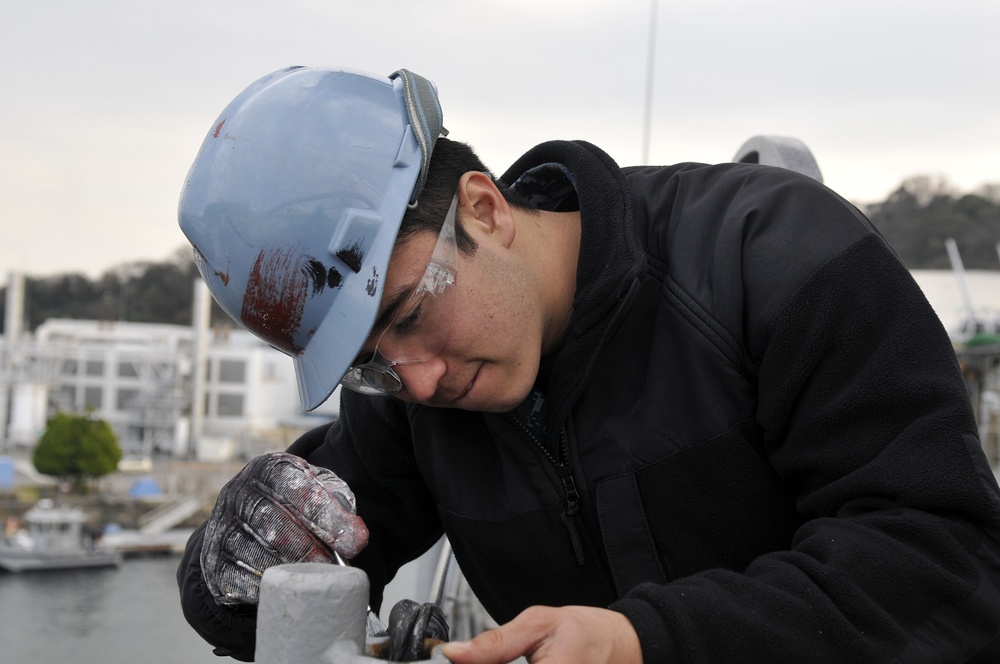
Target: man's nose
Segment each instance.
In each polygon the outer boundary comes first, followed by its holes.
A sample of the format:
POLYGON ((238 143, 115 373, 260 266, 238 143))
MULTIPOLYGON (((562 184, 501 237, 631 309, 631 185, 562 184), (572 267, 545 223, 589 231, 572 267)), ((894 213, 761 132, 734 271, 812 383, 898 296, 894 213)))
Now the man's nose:
POLYGON ((413 400, 419 402, 429 402, 437 391, 439 382, 446 370, 446 364, 443 359, 436 357, 426 361, 417 363, 398 364, 393 367, 403 384, 404 388, 413 400))

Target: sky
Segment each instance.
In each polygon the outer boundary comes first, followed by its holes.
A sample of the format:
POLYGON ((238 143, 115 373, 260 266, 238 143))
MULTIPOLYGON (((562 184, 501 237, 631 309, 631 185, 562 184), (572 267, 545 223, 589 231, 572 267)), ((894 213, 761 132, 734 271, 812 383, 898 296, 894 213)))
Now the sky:
POLYGON ((793 136, 809 146, 830 188, 858 203, 880 202, 908 176, 942 176, 963 192, 1000 179, 1000 3, 993 0, 604 0, 196 0, 139 3, 134 0, 5 0, 0 12, 0 279, 13 270, 36 276, 78 272, 93 278, 134 261, 165 261, 187 244, 176 224, 177 199, 188 168, 215 119, 229 101, 259 76, 290 65, 340 66, 383 74, 405 67, 436 82, 450 136, 470 143, 497 174, 531 146, 549 139, 585 139, 605 149, 619 164, 658 163, 730 161, 744 142, 755 135, 793 136), (652 89, 648 143, 644 132, 648 90, 652 89))

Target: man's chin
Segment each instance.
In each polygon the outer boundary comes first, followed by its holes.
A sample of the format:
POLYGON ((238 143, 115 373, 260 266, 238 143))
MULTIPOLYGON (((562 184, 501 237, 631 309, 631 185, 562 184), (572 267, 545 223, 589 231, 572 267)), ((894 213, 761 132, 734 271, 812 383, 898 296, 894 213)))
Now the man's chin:
POLYGON ((424 404, 434 407, 458 409, 471 412, 494 413, 506 413, 515 409, 530 393, 530 385, 523 393, 509 394, 492 398, 478 399, 474 391, 464 398, 452 402, 424 404))
POLYGON ((512 395, 507 395, 488 404, 477 407, 471 407, 467 410, 474 410, 479 412, 502 413, 506 413, 512 411, 520 405, 527 397, 531 391, 531 384, 524 390, 512 395))
MULTIPOLYGON (((433 407, 458 409, 472 412, 493 413, 506 413, 511 411, 521 404, 531 391, 533 384, 533 375, 531 380, 516 381, 511 378, 503 382, 502 387, 507 388, 502 394, 490 394, 495 384, 491 381, 497 376, 490 374, 484 376, 481 368, 464 395, 452 401, 417 402, 423 405, 433 407), (511 390, 510 382, 524 382, 511 390)), ((414 401, 405 397, 400 396, 405 400, 414 401)))
POLYGON ((431 407, 438 408, 457 409, 471 412, 490 413, 506 413, 511 411, 519 405, 521 401, 517 401, 511 404, 505 401, 485 404, 476 402, 467 402, 438 403, 422 404, 431 407))

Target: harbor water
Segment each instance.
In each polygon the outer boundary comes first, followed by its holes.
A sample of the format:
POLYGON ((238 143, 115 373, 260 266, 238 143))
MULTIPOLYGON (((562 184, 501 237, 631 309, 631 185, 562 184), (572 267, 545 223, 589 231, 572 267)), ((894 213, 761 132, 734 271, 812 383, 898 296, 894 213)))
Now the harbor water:
POLYGON ((66 664, 80 662, 99 664, 222 664, 236 660, 216 657, 209 646, 187 625, 181 613, 175 575, 179 557, 128 559, 118 568, 41 572, 14 574, 0 573, 0 661, 4 664, 66 664))
MULTIPOLYGON (((175 574, 180 557, 127 558, 119 568, 68 570, 13 574, 0 572, 0 664, 226 664, 237 660, 214 656, 211 648, 186 623, 181 612, 175 574)), ((390 607, 402 598, 428 599, 431 577, 440 549, 438 544, 421 559, 403 567, 385 591, 385 606, 390 607)))

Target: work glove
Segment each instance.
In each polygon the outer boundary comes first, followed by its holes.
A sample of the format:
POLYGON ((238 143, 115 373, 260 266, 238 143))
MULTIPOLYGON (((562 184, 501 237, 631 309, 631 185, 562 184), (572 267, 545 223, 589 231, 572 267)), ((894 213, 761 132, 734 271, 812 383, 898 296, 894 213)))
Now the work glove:
POLYGON ((206 525, 200 560, 204 580, 218 603, 226 605, 257 604, 260 580, 264 570, 274 565, 297 562, 338 563, 337 554, 346 559, 354 558, 368 542, 368 531, 362 519, 356 515, 355 498, 348 485, 331 470, 314 466, 299 457, 285 453, 269 453, 253 459, 223 487, 206 525))

